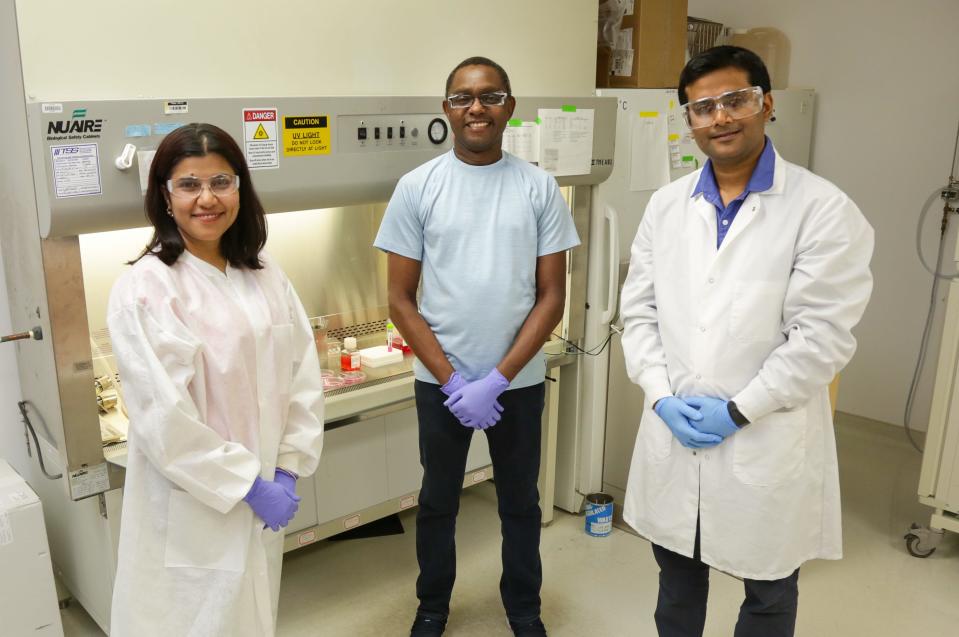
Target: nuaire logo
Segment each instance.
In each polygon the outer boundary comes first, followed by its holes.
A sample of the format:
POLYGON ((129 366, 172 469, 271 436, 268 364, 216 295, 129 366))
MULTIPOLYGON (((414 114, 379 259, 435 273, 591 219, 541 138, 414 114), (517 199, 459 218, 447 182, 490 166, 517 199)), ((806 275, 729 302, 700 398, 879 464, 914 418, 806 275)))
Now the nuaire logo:
POLYGON ((52 121, 48 123, 48 135, 74 133, 101 133, 103 119, 95 119, 91 120, 85 119, 72 119, 64 121, 65 120, 52 121))

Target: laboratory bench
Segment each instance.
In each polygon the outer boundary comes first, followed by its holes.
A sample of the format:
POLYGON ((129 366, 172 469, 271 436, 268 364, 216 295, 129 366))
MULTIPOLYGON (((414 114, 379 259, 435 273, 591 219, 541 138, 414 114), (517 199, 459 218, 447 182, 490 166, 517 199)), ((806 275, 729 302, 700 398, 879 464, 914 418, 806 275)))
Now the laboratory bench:
MULTIPOLYGON (((313 476, 299 481, 300 508, 286 530, 284 550, 289 551, 416 506, 422 475, 419 459, 418 428, 414 398, 413 356, 407 352, 401 362, 376 368, 364 367, 365 379, 361 382, 337 386, 326 391, 324 406, 325 438, 319 467, 313 476)), ((575 359, 565 352, 561 340, 552 340, 543 348, 547 358, 546 406, 544 410, 539 487, 543 511, 543 525, 553 520, 553 497, 555 484, 559 386, 562 367, 575 359)), ((486 436, 474 436, 469 452, 463 484, 466 488, 493 478, 486 436)), ((126 443, 105 446, 104 455, 111 464, 126 466, 126 443)), ((356 337, 360 349, 385 342, 385 332, 356 337)), ((325 344, 317 343, 325 375, 335 361, 326 361, 325 344)))

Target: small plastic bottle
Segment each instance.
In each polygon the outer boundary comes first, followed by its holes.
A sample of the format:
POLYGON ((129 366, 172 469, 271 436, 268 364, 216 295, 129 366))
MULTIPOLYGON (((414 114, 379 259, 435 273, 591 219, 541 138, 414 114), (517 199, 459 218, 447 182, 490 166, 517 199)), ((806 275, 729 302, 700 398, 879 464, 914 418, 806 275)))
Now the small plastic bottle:
POLYGON ((346 372, 352 372, 359 371, 361 367, 361 356, 357 349, 356 337, 345 337, 344 344, 341 354, 341 371, 346 372))

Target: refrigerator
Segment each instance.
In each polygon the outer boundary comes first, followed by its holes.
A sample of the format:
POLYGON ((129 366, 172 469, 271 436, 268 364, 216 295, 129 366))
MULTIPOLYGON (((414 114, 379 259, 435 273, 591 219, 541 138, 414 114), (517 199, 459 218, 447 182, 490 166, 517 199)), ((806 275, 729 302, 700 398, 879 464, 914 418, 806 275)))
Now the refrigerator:
MULTIPOLYGON (((647 203, 655 189, 643 189, 650 179, 639 168, 652 157, 668 156, 668 176, 659 176, 673 181, 699 168, 706 159, 693 140, 684 121, 676 89, 602 89, 596 93, 617 98, 618 106, 613 171, 608 179, 593 189, 589 235, 587 301, 584 349, 598 348, 594 355, 583 355, 579 438, 564 443, 578 448, 577 461, 568 467, 578 475, 558 478, 557 483, 577 487, 557 496, 557 505, 570 510, 579 510, 584 494, 602 489, 622 505, 633 448, 643 409, 644 392, 627 377, 621 336, 609 327, 620 326, 618 315, 619 294, 628 269, 630 248, 647 203), (649 129, 655 129, 656 144, 650 144, 649 129), (609 338, 608 346, 598 349, 609 338)), ((767 123, 766 132, 783 158, 808 168, 815 107, 814 89, 773 90, 775 120, 767 123)))

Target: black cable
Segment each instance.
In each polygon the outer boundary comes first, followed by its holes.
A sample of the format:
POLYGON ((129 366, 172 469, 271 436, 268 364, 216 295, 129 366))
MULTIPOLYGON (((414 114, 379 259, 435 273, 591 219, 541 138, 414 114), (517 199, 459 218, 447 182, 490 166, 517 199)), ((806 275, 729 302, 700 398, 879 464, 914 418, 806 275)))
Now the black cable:
POLYGON ((18 401, 17 405, 21 413, 23 421, 33 439, 40 467, 44 475, 49 479, 54 480, 62 478, 62 473, 55 475, 48 473, 45 467, 41 448, 36 433, 28 415, 26 407, 28 401, 18 401))
POLYGON ((577 351, 575 352, 565 352, 558 354, 551 354, 555 355, 594 356, 601 355, 611 341, 612 336, 616 333, 620 333, 611 328, 609 334, 605 340, 600 344, 591 348, 587 349, 582 348, 575 343, 553 332, 553 336, 563 341, 577 351))

